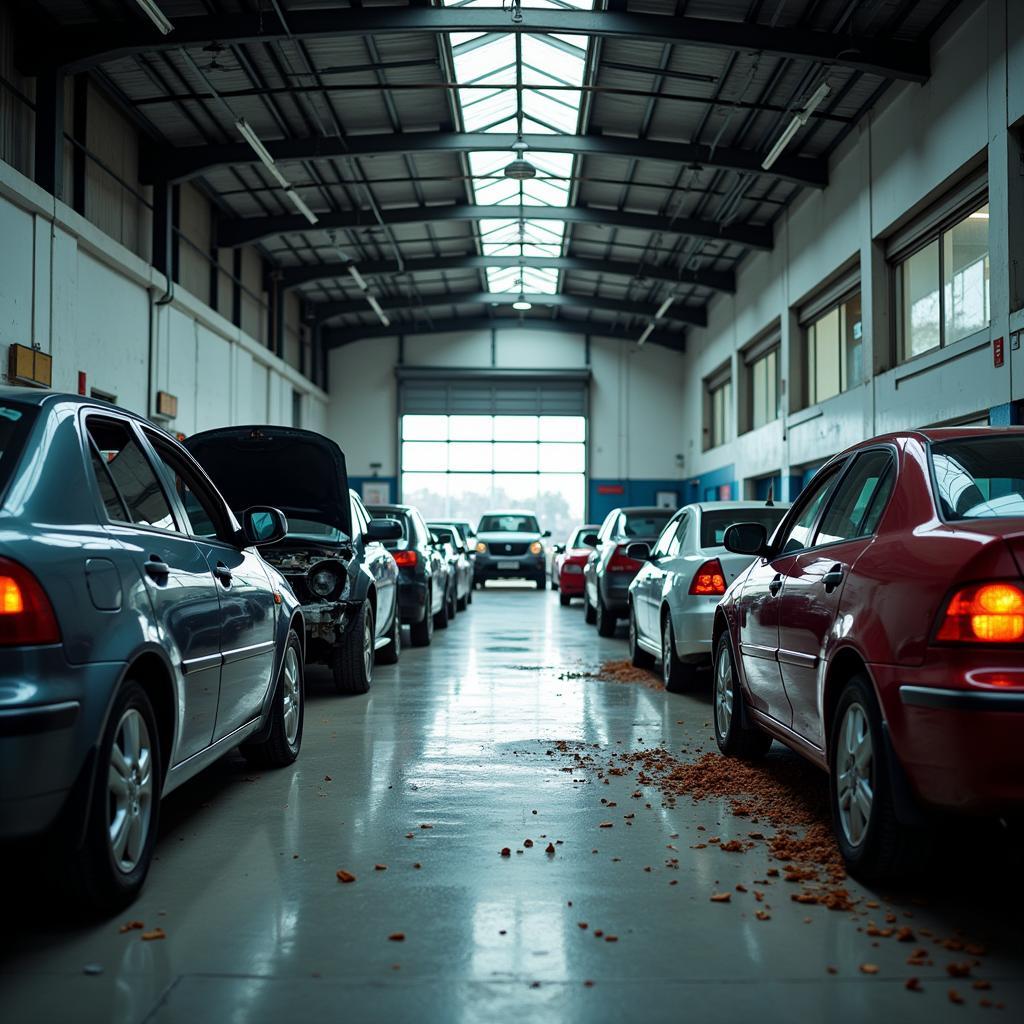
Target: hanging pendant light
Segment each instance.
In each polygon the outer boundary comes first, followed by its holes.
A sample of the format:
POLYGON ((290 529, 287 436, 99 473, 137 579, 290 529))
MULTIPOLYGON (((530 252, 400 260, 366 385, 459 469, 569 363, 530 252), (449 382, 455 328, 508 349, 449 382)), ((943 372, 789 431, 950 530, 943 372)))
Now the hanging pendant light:
POLYGON ((520 134, 511 148, 517 155, 504 169, 504 175, 508 178, 519 181, 533 179, 537 173, 536 167, 523 156, 528 147, 520 134))
POLYGON ((517 300, 512 303, 512 308, 518 311, 528 311, 532 309, 532 304, 525 297, 524 293, 520 292, 517 300))

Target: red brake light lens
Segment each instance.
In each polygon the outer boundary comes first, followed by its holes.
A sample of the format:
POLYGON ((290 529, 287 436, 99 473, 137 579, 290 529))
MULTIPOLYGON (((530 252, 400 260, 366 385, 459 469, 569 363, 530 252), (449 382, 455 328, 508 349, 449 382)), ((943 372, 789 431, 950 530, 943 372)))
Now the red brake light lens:
POLYGON ((625 546, 619 544, 616 548, 608 562, 606 569, 610 572, 638 572, 643 565, 639 562, 625 556, 625 546))
POLYGON ((1024 639, 1024 590, 1012 583, 989 583, 965 587, 955 593, 948 603, 943 620, 935 638, 940 641, 995 643, 1017 642, 1024 639))
POLYGON ((725 576, 720 561, 716 558, 707 561, 700 566, 693 578, 689 591, 690 595, 711 596, 719 596, 724 594, 726 590, 725 576))
POLYGON ((415 550, 399 550, 393 552, 393 556, 398 567, 413 567, 417 564, 418 558, 417 554, 415 550))
POLYGON ((22 566, 7 559, 0 558, 0 646, 53 644, 60 642, 60 631, 50 602, 44 590, 34 576, 22 566))

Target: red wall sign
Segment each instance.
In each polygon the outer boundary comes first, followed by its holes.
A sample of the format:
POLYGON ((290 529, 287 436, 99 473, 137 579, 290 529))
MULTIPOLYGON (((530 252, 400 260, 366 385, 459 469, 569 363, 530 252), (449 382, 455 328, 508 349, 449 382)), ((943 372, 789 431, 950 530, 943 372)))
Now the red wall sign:
POLYGON ((993 339, 993 363, 996 368, 1004 366, 1004 339, 1001 337, 993 339))
POLYGON ((618 484, 599 484, 597 488, 597 493, 600 494, 613 495, 611 494, 619 495, 624 494, 624 485, 618 484))

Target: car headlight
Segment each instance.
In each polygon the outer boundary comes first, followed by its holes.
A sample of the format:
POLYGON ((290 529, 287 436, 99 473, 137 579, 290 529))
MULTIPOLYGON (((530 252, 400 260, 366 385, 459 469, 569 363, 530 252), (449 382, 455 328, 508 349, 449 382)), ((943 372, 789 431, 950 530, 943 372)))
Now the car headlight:
POLYGON ((543 545, 540 541, 535 541, 531 544, 529 549, 532 554, 537 555, 542 554, 544 550, 543 545))
POLYGON ((479 553, 486 553, 487 547, 484 542, 478 542, 476 546, 476 551, 479 553))
POLYGON ((347 575, 342 566, 334 562, 321 562, 311 567, 307 579, 310 591, 319 598, 329 598, 340 590, 341 578, 344 573, 347 582, 347 575))

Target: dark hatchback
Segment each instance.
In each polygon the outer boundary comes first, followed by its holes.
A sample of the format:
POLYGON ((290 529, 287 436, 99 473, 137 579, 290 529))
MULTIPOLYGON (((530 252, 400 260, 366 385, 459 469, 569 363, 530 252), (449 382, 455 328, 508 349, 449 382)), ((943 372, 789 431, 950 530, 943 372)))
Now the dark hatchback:
POLYGON ((370 505, 370 513, 395 520, 401 525, 401 537, 388 542, 388 547, 398 566, 398 606, 402 623, 410 626, 413 646, 430 645, 434 628, 447 628, 451 605, 449 599, 450 574, 446 558, 440 547, 433 542, 430 530, 419 511, 410 505, 370 505))
POLYGON ((401 527, 391 520, 371 520, 348 487, 345 457, 336 442, 313 431, 271 426, 244 426, 207 431, 188 438, 185 444, 217 484, 233 509, 272 503, 255 498, 270 495, 288 517, 288 534, 284 539, 263 549, 264 557, 284 575, 301 602, 307 630, 307 661, 321 661, 330 667, 337 690, 342 693, 365 693, 371 686, 375 659, 386 664, 398 661, 400 641, 396 602, 398 569, 383 543, 401 535, 401 527))

